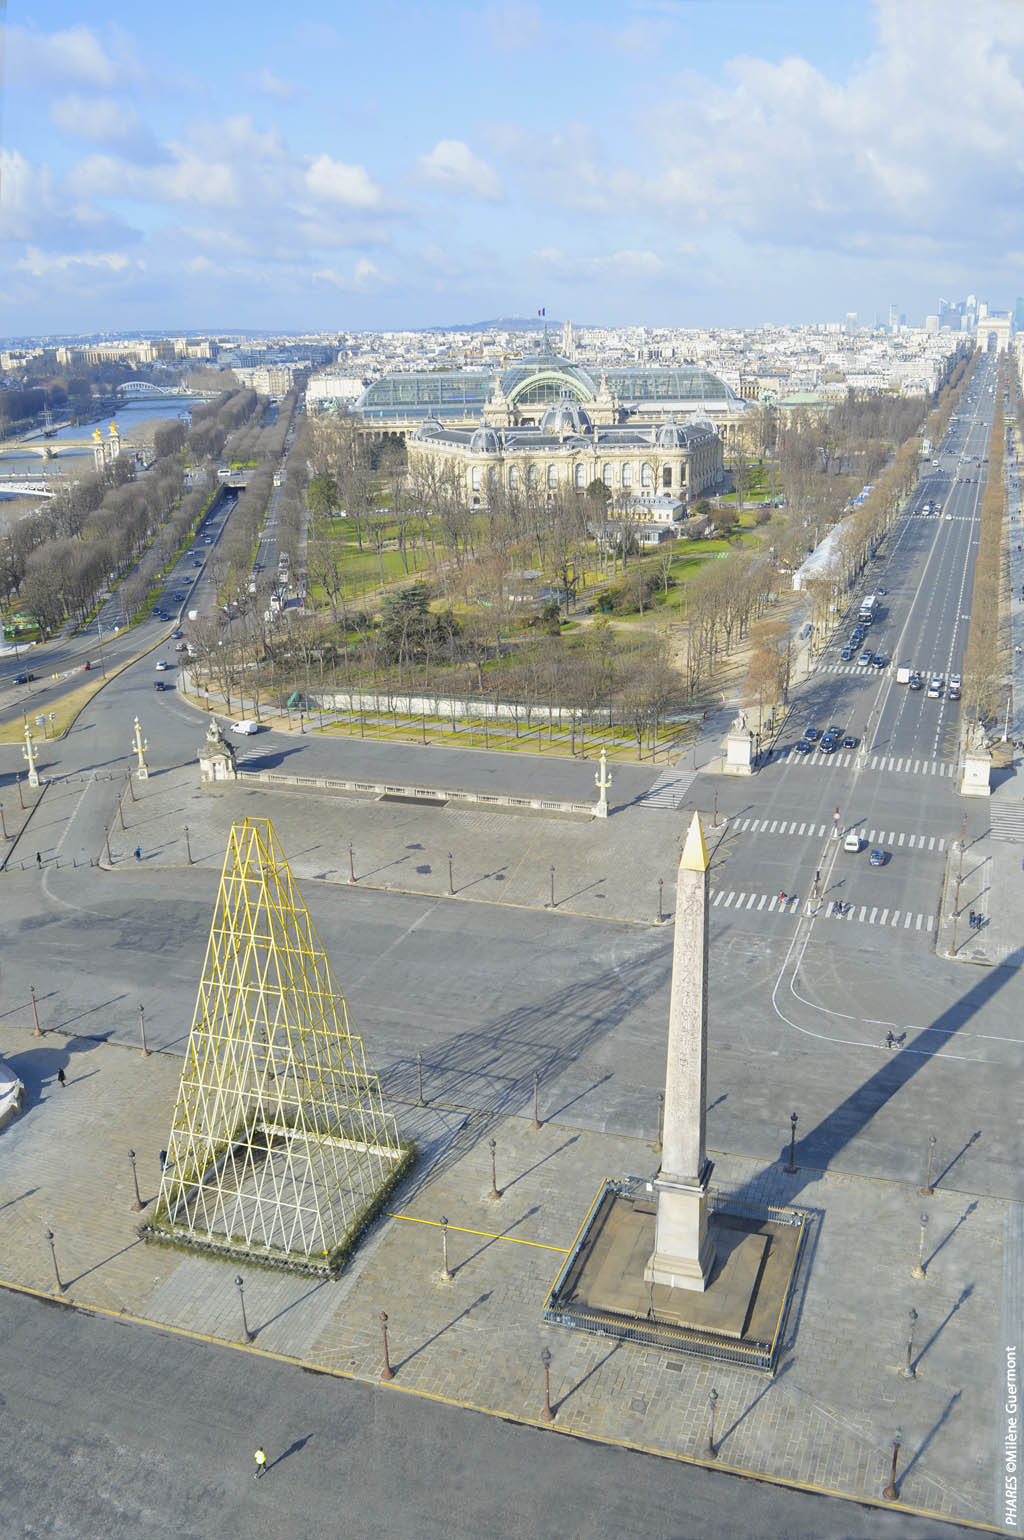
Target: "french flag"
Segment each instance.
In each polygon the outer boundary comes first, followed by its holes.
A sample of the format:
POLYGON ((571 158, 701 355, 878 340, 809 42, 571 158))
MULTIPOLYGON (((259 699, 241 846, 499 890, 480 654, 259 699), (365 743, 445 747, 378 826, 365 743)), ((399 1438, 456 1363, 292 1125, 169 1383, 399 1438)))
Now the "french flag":
POLYGON ((546 308, 542 308, 537 310, 538 317, 544 317, 546 314, 546 308))

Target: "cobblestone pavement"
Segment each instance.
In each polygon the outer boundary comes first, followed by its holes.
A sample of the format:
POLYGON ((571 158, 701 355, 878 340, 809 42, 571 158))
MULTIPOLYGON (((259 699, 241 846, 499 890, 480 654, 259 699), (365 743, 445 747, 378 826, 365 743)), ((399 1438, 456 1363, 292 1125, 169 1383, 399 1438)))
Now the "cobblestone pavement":
MULTIPOLYGON (((382 1367, 379 1312, 387 1310, 396 1388, 530 1423, 542 1408, 541 1347, 552 1350, 552 1397, 559 1429, 686 1459, 704 1458, 709 1390, 718 1392, 718 1466, 871 1500, 881 1498, 896 1426, 904 1432, 898 1478, 901 1502, 911 1508, 991 1524, 1003 1429, 998 1423, 998 1376, 1002 1353, 1001 1286, 1008 1204, 940 1188, 927 1200, 903 1184, 802 1170, 793 1175, 728 1154, 716 1153, 716 1182, 726 1192, 804 1207, 811 1214, 810 1235, 776 1379, 541 1326, 543 1300, 604 1176, 652 1172, 658 1159, 651 1144, 552 1122, 535 1132, 528 1119, 396 1103, 402 1133, 419 1140, 422 1158, 339 1282, 320 1282, 243 1268, 253 1353, 270 1352, 374 1383, 382 1367), (929 1211, 924 1279, 914 1279, 921 1209, 929 1211), (917 1377, 904 1378, 910 1307, 918 1311, 913 1352, 917 1377), (440 1216, 448 1218, 451 1282, 441 1281, 440 1216), (490 1137, 496 1138, 499 1200, 490 1199, 490 1137)), ((1 1135, 0 1244, 3 1281, 46 1293, 56 1290, 46 1228, 70 1301, 230 1342, 241 1333, 235 1266, 140 1242, 128 1150, 135 1149, 143 1200, 154 1198, 181 1061, 87 1038, 31 1035, 29 1027, 0 1026, 0 1051, 28 1088, 26 1111, 1 1135)))

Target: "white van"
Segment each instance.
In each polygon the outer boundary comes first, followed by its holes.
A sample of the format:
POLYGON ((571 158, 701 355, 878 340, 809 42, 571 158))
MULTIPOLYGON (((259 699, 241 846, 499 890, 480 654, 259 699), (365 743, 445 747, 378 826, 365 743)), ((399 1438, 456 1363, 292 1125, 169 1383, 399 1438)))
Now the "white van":
POLYGON ((261 724, 254 720, 250 719, 245 719, 232 724, 232 731, 237 734, 242 735, 255 735, 260 729, 261 724))

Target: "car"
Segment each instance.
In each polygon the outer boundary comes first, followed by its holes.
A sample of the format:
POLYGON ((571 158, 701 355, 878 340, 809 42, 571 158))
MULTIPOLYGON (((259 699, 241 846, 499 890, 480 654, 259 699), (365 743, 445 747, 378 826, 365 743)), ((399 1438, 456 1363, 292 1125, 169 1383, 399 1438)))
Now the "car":
POLYGON ((795 752, 805 754, 812 753, 813 745, 802 738, 794 745, 795 752))
POLYGON ((876 847, 871 849, 869 856, 869 862, 871 866, 881 867, 888 863, 888 852, 876 847))
POLYGON ((883 596, 887 595, 887 588, 879 585, 876 589, 876 594, 883 596))
POLYGON ((196 559, 193 563, 193 568, 200 568, 204 565, 201 559, 196 559))
POLYGON ((914 670, 911 674, 908 684, 909 689, 914 690, 919 690, 923 688, 924 682, 922 672, 914 670))
POLYGON ((859 666, 870 666, 873 661, 873 655, 869 649, 864 649, 858 659, 859 666))
POLYGON ((833 723, 827 728, 828 735, 836 738, 840 738, 843 730, 840 725, 833 723))
POLYGON ((161 613, 159 607, 154 607, 152 610, 152 616, 158 619, 161 613))
POLYGON ((175 653, 184 653, 188 651, 188 643, 184 641, 179 641, 175 646, 175 653))
POLYGON ((945 519, 948 521, 953 521, 953 515, 947 512, 945 515, 945 519))
POLYGON ((854 648, 851 646, 845 646, 841 651, 841 661, 850 661, 854 655, 854 648))
POLYGON ((157 680, 152 683, 155 690, 162 691, 166 690, 168 687, 165 681, 161 680, 157 680))
POLYGON ((835 752, 838 746, 838 741, 832 734, 825 734, 822 738, 819 745, 821 752, 828 754, 835 752))
POLYGON ((934 675, 929 682, 927 690, 927 697, 934 699, 941 698, 944 690, 944 677, 941 675, 934 675))
POLYGON ((184 632, 179 628, 171 633, 172 639, 176 640, 180 639, 184 636, 184 632))
POLYGON ((239 721, 233 724, 231 730, 235 733, 241 735, 255 735, 260 729, 260 724, 254 720, 248 719, 239 721))
POLYGON ((888 664, 888 659, 885 655, 879 654, 874 654, 871 659, 871 665, 876 669, 884 669, 888 664))
POLYGON ((24 684, 32 681, 36 678, 33 673, 28 671, 23 671, 13 677, 12 683, 17 684, 24 684))
POLYGON ((859 853, 862 847, 862 842, 860 836, 856 833, 852 831, 845 836, 843 847, 844 851, 850 853, 859 853))
POLYGON ((842 747, 846 749, 856 749, 859 740, 853 735, 848 734, 844 736, 842 743, 842 747))
POLYGON ((805 729, 803 737, 810 743, 815 742, 820 736, 820 731, 814 727, 809 727, 805 729))

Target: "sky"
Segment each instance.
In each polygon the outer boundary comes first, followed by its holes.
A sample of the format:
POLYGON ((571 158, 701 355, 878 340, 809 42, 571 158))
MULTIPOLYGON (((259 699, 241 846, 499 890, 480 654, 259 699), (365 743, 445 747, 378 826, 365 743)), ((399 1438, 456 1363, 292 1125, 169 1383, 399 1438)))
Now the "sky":
POLYGON ((1004 310, 1024 291, 1024 0, 559 0, 458 4, 448 0, 301 0, 298 5, 191 0, 94 9, 84 0, 0 0, 3 35, 0 136, 0 336, 150 330, 398 330, 545 312, 584 325, 746 326, 840 320, 852 310, 868 325, 895 303, 912 324, 968 291, 1004 310))

